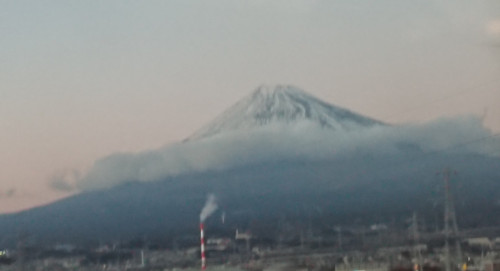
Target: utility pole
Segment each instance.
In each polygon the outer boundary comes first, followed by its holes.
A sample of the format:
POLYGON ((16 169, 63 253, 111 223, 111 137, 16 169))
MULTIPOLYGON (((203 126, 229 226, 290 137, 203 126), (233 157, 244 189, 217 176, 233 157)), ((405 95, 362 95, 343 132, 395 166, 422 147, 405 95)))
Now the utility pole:
POLYGON ((141 268, 144 268, 145 266, 144 250, 145 249, 141 249, 141 268))
POLYGON ((422 265, 421 267, 422 261, 422 257, 420 247, 420 240, 419 233, 417 216, 416 212, 413 213, 412 222, 412 229, 414 244, 414 256, 416 259, 416 265, 418 269, 415 269, 415 271, 421 271, 422 269, 422 265))
POLYGON ((339 251, 343 250, 342 249, 342 235, 341 228, 342 227, 338 226, 334 228, 337 232, 337 246, 339 251))
POLYGON ((28 234, 24 232, 22 232, 18 235, 17 246, 17 266, 18 266, 17 270, 22 271, 26 270, 26 243, 28 238, 28 234))
POLYGON ((445 200, 444 209, 444 224, 445 246, 444 250, 445 256, 445 271, 452 271, 452 262, 450 258, 450 241, 455 241, 456 257, 455 261, 456 265, 460 266, 462 263, 462 254, 460 245, 460 241, 457 223, 456 218, 456 214, 453 200, 452 195, 450 191, 450 179, 452 174, 456 174, 456 172, 452 172, 449 168, 445 168, 442 173, 444 177, 445 200))

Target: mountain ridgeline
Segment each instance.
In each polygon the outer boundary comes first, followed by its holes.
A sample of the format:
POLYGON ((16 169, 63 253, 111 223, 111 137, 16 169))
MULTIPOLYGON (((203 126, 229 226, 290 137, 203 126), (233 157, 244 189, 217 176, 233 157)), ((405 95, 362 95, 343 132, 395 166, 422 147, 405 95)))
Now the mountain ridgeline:
POLYGON ((399 127, 381 122, 324 102, 295 87, 289 86, 262 86, 219 116, 215 120, 175 147, 175 152, 168 148, 127 157, 125 164, 119 156, 106 157, 106 163, 95 162, 97 168, 81 181, 116 179, 114 185, 101 189, 91 189, 51 204, 18 213, 0 216, 0 227, 4 245, 13 244, 19 232, 29 233, 37 243, 52 244, 65 242, 94 244, 100 241, 125 240, 140 238, 170 242, 181 239, 197 244, 199 215, 208 194, 216 194, 219 210, 205 221, 213 233, 232 234, 235 229, 250 229, 257 236, 273 241, 289 225, 300 225, 311 223, 317 232, 331 231, 333 226, 366 226, 378 223, 390 223, 395 227, 406 227, 407 218, 415 211, 432 227, 441 225, 443 194, 442 177, 435 172, 449 166, 459 172, 451 179, 459 223, 462 228, 500 224, 500 158, 488 152, 499 145, 495 139, 472 146, 459 143, 475 137, 491 134, 475 121, 456 121, 464 125, 463 129, 449 122, 421 126, 399 127), (157 170, 154 165, 168 169, 179 155, 182 165, 207 164, 194 170, 187 166, 182 170, 157 170), (204 154, 210 158, 208 163, 201 158, 204 154), (219 217, 225 212, 224 223, 219 217), (155 178, 146 179, 148 173, 155 178), (113 173, 118 168, 120 175, 113 173), (218 159, 222 162, 211 163, 218 159))

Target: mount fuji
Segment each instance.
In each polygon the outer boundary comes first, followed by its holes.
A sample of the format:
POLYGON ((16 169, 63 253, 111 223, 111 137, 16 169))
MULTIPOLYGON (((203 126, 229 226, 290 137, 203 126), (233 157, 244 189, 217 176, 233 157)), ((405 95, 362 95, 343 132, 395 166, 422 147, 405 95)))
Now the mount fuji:
POLYGON ((138 153, 113 154, 96 161, 94 166, 75 185, 82 192, 68 198, 43 206, 17 213, 0 216, 0 225, 5 245, 15 243, 18 233, 30 233, 37 242, 45 244, 68 242, 84 244, 102 241, 125 240, 146 236, 150 240, 162 240, 169 244, 182 240, 195 244, 199 242, 197 229, 199 214, 208 194, 216 194, 220 211, 206 221, 208 227, 222 234, 231 234, 235 228, 250 229, 258 236, 273 241, 289 225, 300 225, 305 220, 314 221, 315 231, 329 231, 332 225, 366 225, 391 221, 392 225, 404 227, 408 216, 415 211, 429 223, 439 223, 442 198, 440 177, 436 177, 435 172, 448 166, 460 172, 454 180, 460 226, 490 225, 500 222, 500 160, 499 156, 500 142, 476 117, 459 117, 437 120, 426 124, 390 125, 322 101, 295 87, 279 85, 274 87, 262 86, 182 142, 138 153), (226 216, 224 225, 216 217, 223 212, 226 216))
POLYGON ((321 127, 334 130, 350 130, 359 129, 376 125, 382 125, 382 122, 354 113, 346 109, 333 105, 324 102, 296 87, 287 85, 278 85, 274 86, 262 85, 255 90, 252 94, 243 99, 227 110, 213 121, 192 135, 188 140, 192 140, 204 138, 230 131, 250 131, 253 129, 268 125, 277 124, 285 124, 292 125, 299 122, 310 122, 318 124, 321 127))

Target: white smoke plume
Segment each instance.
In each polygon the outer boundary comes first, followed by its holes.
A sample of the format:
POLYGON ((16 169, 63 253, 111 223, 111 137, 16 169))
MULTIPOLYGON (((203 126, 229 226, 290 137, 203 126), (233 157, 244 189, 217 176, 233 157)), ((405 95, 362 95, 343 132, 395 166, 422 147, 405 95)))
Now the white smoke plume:
POLYGON ((211 215, 217 210, 218 206, 216 202, 216 198, 215 195, 211 194, 209 194, 206 202, 200 214, 200 222, 203 222, 211 215))

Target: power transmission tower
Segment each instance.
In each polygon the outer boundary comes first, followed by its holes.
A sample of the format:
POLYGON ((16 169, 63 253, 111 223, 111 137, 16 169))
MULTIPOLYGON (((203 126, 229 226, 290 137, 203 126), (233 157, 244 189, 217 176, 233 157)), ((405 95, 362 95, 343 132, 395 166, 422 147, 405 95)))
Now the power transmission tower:
POLYGON ((445 246, 444 250, 445 256, 445 271, 452 271, 452 262, 450 254, 450 242, 455 242, 456 257, 454 261, 455 267, 459 267, 462 263, 462 255, 460 243, 459 233, 457 224, 456 215, 453 198, 450 189, 450 179, 452 174, 456 174, 456 172, 452 171, 448 168, 447 168, 442 171, 443 176, 445 193, 444 214, 444 224, 445 246))

